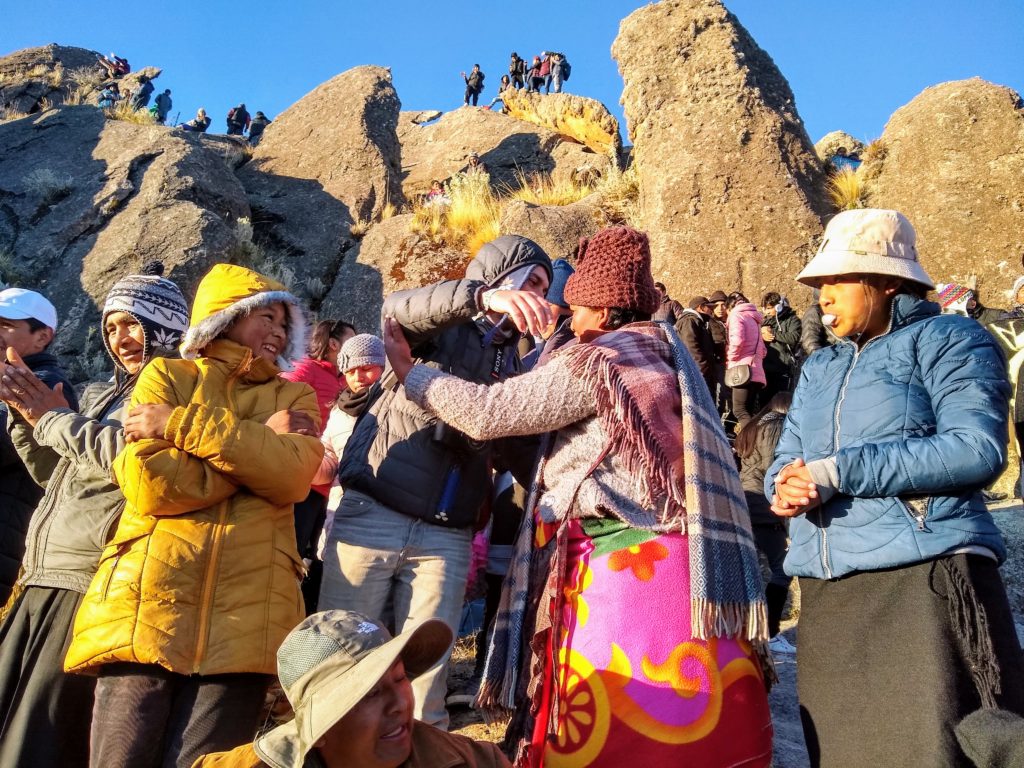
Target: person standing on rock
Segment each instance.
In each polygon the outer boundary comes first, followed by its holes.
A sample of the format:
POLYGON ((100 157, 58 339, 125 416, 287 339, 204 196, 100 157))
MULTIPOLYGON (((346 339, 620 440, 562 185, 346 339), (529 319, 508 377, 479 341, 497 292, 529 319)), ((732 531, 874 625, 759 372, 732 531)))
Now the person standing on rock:
POLYGON ((148 107, 152 93, 155 89, 150 78, 144 75, 139 75, 139 88, 132 96, 130 104, 133 110, 139 111, 148 107))
POLYGON ((904 215, 892 210, 860 209, 838 213, 827 225, 821 247, 796 280, 819 289, 825 320, 840 341, 806 360, 764 489, 776 514, 790 519, 791 545, 784 568, 800 580, 801 606, 797 663, 801 713, 811 766, 829 768, 890 765, 905 768, 950 768, 969 764, 953 737, 956 724, 982 706, 1024 714, 1024 661, 998 565, 1007 557, 1004 542, 980 494, 1006 463, 1010 388, 1003 356, 992 336, 970 317, 940 314, 938 305, 924 298, 935 285, 919 262, 914 228, 904 215))
POLYGON ((241 136, 250 128, 251 119, 244 103, 242 103, 228 111, 226 122, 227 124, 227 135, 241 136))
POLYGON ((173 105, 170 89, 166 89, 162 93, 158 94, 155 100, 156 114, 156 122, 161 125, 166 124, 166 120, 173 105))
MULTIPOLYGON (((475 441, 412 402, 394 374, 386 370, 376 396, 355 426, 340 462, 339 477, 344 493, 326 546, 319 609, 352 609, 381 620, 390 605, 396 632, 403 632, 414 621, 434 617, 458 628, 470 565, 473 529, 490 491, 493 462, 499 460, 525 482, 536 454, 536 442, 475 441)), ((523 370, 518 346, 524 334, 539 335, 553 319, 545 296, 552 277, 551 261, 541 247, 527 238, 507 234, 483 245, 467 268, 466 277, 390 294, 385 300, 382 314, 403 326, 419 360, 481 385, 501 381, 523 370)), ((449 722, 445 704, 447 655, 415 684, 417 718, 445 730, 449 722)))
POLYGON ((525 61, 519 56, 517 52, 512 52, 509 67, 509 75, 511 79, 512 86, 517 90, 524 87, 527 67, 525 61))
POLYGON ((464 98, 464 105, 468 105, 477 106, 479 97, 483 90, 484 86, 485 75, 481 70, 479 64, 474 64, 469 76, 464 72, 461 73, 466 86, 464 98))
POLYGON ((249 142, 251 146, 257 146, 261 140, 264 130, 272 121, 266 117, 262 111, 257 111, 250 124, 249 131, 249 142))
POLYGON ((62 393, 51 391, 45 380, 21 365, 7 366, 0 384, 0 395, 11 409, 10 436, 28 471, 47 491, 32 514, 20 584, 23 588, 0 626, 0 766, 37 766, 41 768, 86 768, 88 761, 94 678, 65 674, 63 667, 75 614, 126 500, 111 476, 114 459, 125 447, 123 426, 128 401, 141 370, 154 358, 173 355, 187 325, 188 306, 178 286, 162 277, 161 263, 144 266, 144 274, 127 276, 115 283, 105 299, 100 327, 104 345, 114 365, 113 380, 88 386, 83 394, 81 414, 74 412, 66 398, 74 394, 68 384, 62 393))
POLYGON ((544 83, 545 78, 540 73, 542 65, 541 58, 535 55, 531 66, 527 74, 527 88, 528 92, 539 93, 541 87, 544 83))
POLYGON ((568 79, 570 69, 568 61, 563 53, 555 52, 544 52, 544 54, 550 61, 550 81, 549 79, 550 90, 556 93, 561 93, 563 82, 568 79))

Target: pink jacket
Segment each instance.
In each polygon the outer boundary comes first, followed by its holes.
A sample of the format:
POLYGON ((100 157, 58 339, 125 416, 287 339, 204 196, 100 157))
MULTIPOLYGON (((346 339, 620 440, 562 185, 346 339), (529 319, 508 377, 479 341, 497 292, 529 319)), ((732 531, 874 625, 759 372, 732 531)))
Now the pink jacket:
POLYGON ((749 365, 751 369, 751 381, 765 385, 766 379, 762 361, 766 354, 766 346, 761 337, 761 325, 764 317, 751 302, 736 305, 729 313, 726 324, 728 333, 728 339, 726 368, 744 364, 749 365))

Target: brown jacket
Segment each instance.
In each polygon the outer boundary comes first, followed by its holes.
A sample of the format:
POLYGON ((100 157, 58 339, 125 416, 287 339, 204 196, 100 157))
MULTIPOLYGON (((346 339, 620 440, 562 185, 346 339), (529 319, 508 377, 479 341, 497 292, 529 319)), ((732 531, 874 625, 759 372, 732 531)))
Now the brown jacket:
MULTIPOLYGON (((496 744, 476 741, 460 735, 447 733, 415 720, 413 728, 411 755, 399 768, 510 768, 510 763, 496 744)), ((269 765, 258 758, 251 744, 247 744, 226 753, 211 754, 198 760, 192 768, 264 768, 269 765)), ((320 760, 307 758, 306 763, 307 768, 321 768, 320 760)), ((291 768, 287 766, 271 766, 268 768, 291 768)))

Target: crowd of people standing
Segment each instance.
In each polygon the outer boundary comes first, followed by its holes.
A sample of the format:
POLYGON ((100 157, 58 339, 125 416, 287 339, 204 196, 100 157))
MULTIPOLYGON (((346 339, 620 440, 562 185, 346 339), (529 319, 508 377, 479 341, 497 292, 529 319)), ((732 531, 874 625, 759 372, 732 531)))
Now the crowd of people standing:
POLYGON ((1012 740, 1024 711, 1024 662, 999 569, 1007 550, 981 493, 1006 464, 1010 390, 1006 357, 972 313, 969 288, 942 285, 938 304, 925 298, 936 286, 919 262, 913 226, 898 212, 867 209, 834 216, 819 252, 796 278, 821 293, 802 323, 779 292, 766 291, 757 307, 740 292, 714 291, 680 306, 653 278, 648 236, 630 227, 610 227, 581 242, 573 267, 522 235, 504 235, 482 246, 463 276, 385 296, 380 337, 323 317, 307 338, 305 308, 285 285, 238 265, 215 264, 190 303, 157 263, 117 281, 105 299, 99 329, 116 373, 76 394, 47 350, 57 328, 56 309, 37 291, 0 291, 0 398, 8 407, 4 483, 15 500, 0 562, 10 598, 0 629, 0 764, 42 766, 494 766, 747 765, 772 764, 772 723, 768 700, 773 655, 795 652, 779 631, 792 578, 802 593, 797 659, 804 734, 813 766, 959 766, 1012 740), (474 534, 490 531, 483 582, 489 589, 474 695, 482 707, 512 712, 503 748, 447 734, 446 671, 474 563, 474 534), (292 708, 293 717, 263 728, 266 695, 276 682, 292 708))

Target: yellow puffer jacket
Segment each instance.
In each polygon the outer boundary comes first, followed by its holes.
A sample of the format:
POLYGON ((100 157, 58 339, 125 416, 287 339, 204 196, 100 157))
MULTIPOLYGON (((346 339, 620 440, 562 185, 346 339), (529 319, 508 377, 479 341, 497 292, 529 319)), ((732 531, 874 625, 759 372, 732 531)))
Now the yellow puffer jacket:
POLYGON ((289 409, 306 413, 319 423, 319 409, 312 388, 279 379, 277 367, 230 340, 220 339, 205 343, 197 360, 155 360, 141 373, 131 403, 165 403, 175 406, 162 439, 131 442, 115 461, 114 473, 128 501, 114 537, 103 553, 98 569, 76 617, 73 639, 64 664, 67 671, 85 671, 113 661, 156 664, 181 674, 276 673, 276 651, 286 635, 305 616, 299 586, 303 568, 294 541, 293 503, 305 498, 324 451, 317 437, 276 433, 262 423, 277 411, 289 409))

